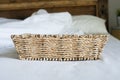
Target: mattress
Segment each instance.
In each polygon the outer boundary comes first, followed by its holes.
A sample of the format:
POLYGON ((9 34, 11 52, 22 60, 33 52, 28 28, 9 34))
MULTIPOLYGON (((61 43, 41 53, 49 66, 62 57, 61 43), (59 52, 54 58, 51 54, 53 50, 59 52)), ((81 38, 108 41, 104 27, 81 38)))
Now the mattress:
POLYGON ((15 49, 14 45, 9 45, 9 40, 7 44, 6 42, 7 42, 4 38, 0 39, 0 76, 0 80, 119 80, 120 78, 119 73, 120 75, 120 56, 120 41, 112 36, 110 35, 109 34, 109 39, 105 47, 104 48, 102 55, 102 57, 100 60, 92 61, 71 61, 67 62, 53 61, 29 61, 19 60, 18 57, 17 53, 15 49))

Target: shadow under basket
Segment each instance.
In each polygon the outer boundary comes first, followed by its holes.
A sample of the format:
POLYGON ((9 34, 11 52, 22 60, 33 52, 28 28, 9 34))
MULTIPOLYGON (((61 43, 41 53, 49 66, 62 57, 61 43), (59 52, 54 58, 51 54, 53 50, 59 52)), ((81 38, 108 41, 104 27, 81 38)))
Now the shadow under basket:
POLYGON ((21 35, 11 35, 11 37, 15 45, 17 51, 19 55, 19 59, 24 60, 39 60, 56 61, 70 61, 91 60, 95 60, 100 59, 101 54, 104 46, 106 42, 108 37, 107 35, 99 34, 81 35, 49 35, 31 34, 23 34, 21 35))

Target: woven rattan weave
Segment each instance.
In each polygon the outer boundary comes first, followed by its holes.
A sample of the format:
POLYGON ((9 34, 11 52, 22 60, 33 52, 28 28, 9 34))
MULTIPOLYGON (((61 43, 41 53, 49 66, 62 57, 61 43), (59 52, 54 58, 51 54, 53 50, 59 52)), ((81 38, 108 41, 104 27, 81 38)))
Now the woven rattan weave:
POLYGON ((19 58, 23 60, 40 60, 57 61, 71 61, 88 60, 93 60, 100 59, 101 54, 104 46, 107 40, 107 35, 100 34, 82 35, 49 35, 31 34, 24 34, 20 35, 12 35, 11 37, 15 45, 17 51, 19 55, 19 58))

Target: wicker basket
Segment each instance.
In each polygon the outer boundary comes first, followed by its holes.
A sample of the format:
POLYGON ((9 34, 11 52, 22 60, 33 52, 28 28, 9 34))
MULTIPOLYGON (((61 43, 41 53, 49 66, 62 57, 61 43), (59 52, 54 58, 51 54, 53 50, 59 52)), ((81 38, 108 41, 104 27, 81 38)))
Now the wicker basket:
POLYGON ((70 61, 87 60, 93 60, 100 59, 100 56, 102 52, 102 50, 107 40, 107 35, 79 35, 49 35, 31 34, 24 34, 20 35, 12 35, 11 37, 15 45, 17 51, 19 55, 19 58, 23 60, 40 60, 57 61, 70 61))

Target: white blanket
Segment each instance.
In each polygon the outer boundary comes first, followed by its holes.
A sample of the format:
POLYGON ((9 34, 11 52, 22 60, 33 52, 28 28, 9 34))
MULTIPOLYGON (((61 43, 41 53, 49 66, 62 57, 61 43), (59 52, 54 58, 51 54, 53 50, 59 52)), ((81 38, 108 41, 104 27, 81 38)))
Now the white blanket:
MULTIPOLYGON (((72 61, 68 62, 46 61, 23 61, 18 59, 18 56, 16 52, 14 47, 12 46, 4 47, 3 45, 0 49, 0 80, 120 80, 120 51, 120 41, 111 36, 110 36, 109 40, 104 50, 102 55, 102 59, 101 60, 93 61, 72 61)), ((4 40, 3 38, 2 40, 4 40)))
POLYGON ((14 34, 27 33, 33 33, 48 34, 59 34, 64 27, 70 27, 72 23, 72 19, 71 15, 67 12, 61 12, 63 13, 58 13, 44 14, 31 16, 25 19, 24 21, 14 22, 3 24, 0 25, 0 32, 3 31, 10 32, 10 34, 14 34), (10 30, 5 30, 7 29, 12 29, 10 30), (12 30, 15 29, 17 30, 12 30))

